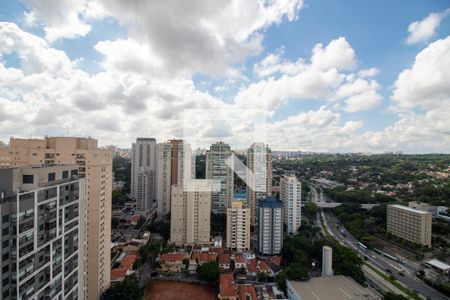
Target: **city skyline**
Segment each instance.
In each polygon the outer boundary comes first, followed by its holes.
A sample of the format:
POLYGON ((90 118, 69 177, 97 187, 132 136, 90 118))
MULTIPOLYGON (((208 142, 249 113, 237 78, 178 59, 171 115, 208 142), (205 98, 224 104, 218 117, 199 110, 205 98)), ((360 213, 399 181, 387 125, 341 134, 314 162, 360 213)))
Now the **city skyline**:
MULTIPOLYGON (((63 135, 92 136, 106 144, 128 145, 139 136, 152 136, 160 140, 170 137, 182 138, 184 111, 196 108, 233 110, 238 109, 262 110, 267 119, 268 142, 273 149, 330 152, 369 152, 402 151, 406 153, 421 153, 450 152, 449 122, 450 92, 448 86, 450 63, 448 56, 450 46, 449 5, 444 1, 411 1, 406 5, 381 1, 363 5, 355 0, 338 5, 328 0, 314 1, 232 2, 194 3, 187 8, 176 2, 138 3, 134 6, 114 1, 90 0, 49 2, 38 6, 32 1, 7 0, 0 3, 0 74, 2 81, 0 92, 0 140, 6 142, 10 136, 59 136, 63 135), (153 18, 143 17, 155 13, 153 18)), ((247 127, 240 123, 211 122, 200 124, 199 139, 215 136, 240 149, 247 127)))

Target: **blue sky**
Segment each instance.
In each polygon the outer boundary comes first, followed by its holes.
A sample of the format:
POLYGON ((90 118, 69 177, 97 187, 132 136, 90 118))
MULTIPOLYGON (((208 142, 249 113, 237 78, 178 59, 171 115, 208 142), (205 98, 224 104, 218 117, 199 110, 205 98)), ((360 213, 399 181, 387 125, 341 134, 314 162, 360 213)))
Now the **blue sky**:
MULTIPOLYGON (((263 109, 267 111, 270 130, 283 133, 269 141, 276 149, 327 151, 371 151, 400 150, 408 152, 450 152, 449 137, 446 120, 450 98, 449 90, 444 87, 449 75, 447 68, 450 22, 448 1, 369 1, 297 0, 268 3, 254 1, 192 1, 189 5, 172 1, 136 1, 133 6, 121 1, 85 0, 70 0, 21 1, 5 0, 0 3, 0 62, 3 66, 0 76, 7 79, 0 87, 0 139, 6 143, 9 136, 27 136, 31 130, 36 135, 57 135, 69 128, 73 134, 96 136, 102 144, 114 143, 125 147, 139 135, 155 136, 162 141, 180 135, 180 110, 224 106, 228 108, 263 109), (368 69, 376 70, 370 75, 361 75, 368 69), (270 54, 275 60, 265 65, 270 54), (87 119, 80 126, 80 114, 87 119), (421 75, 431 79, 421 81, 421 75), (19 79, 16 71, 22 72, 19 79)), ((244 147, 237 128, 230 128, 233 135, 226 138, 237 147, 244 147)), ((218 125, 207 124, 212 131, 218 125)))

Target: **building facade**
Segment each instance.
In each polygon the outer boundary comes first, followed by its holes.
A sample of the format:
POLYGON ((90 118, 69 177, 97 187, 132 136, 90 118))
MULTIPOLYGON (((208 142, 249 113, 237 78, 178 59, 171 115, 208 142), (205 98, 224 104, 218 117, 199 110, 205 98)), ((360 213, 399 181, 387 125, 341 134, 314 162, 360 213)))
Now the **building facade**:
POLYGON ((266 255, 275 255, 280 253, 283 245, 283 203, 274 197, 271 196, 259 202, 258 223, 258 249, 261 254, 266 255))
POLYGON ((280 181, 280 199, 283 203, 284 207, 284 222, 287 227, 287 234, 296 234, 298 230, 301 225, 301 182, 294 176, 283 176, 280 181))
POLYGON ((178 185, 179 172, 181 175, 182 159, 179 157, 182 157, 183 145, 183 140, 170 140, 166 142, 157 144, 156 152, 157 168, 156 172, 157 180, 156 185, 157 197, 157 207, 158 217, 162 217, 168 214, 171 208, 171 185, 178 185))
POLYGON ((109 286, 110 280, 110 254, 111 232, 111 200, 112 178, 112 154, 110 149, 99 149, 97 140, 90 138, 62 137, 46 137, 42 139, 20 139, 12 138, 7 148, 0 148, 0 165, 7 166, 70 164, 78 164, 78 176, 85 179, 85 189, 87 194, 85 210, 83 212, 87 224, 83 233, 85 237, 85 261, 84 265, 85 281, 85 295, 83 299, 89 300, 93 299, 97 300, 101 292, 109 286))
POLYGON ((432 213, 400 205, 387 205, 387 232, 406 240, 421 245, 431 247, 432 229, 432 213))
POLYGON ((132 144, 131 175, 131 195, 136 201, 138 212, 142 215, 147 217, 153 205, 153 202, 156 198, 156 140, 153 138, 137 138, 136 143, 132 144))
POLYGON ((191 186, 189 190, 184 190, 183 185, 173 185, 171 191, 171 216, 170 241, 178 245, 187 244, 209 244, 211 239, 210 232, 211 195, 211 191, 204 191, 199 187, 199 191, 195 191, 195 186, 191 186))
POLYGON ((262 143, 255 143, 247 150, 247 164, 248 170, 247 177, 247 181, 251 182, 254 187, 256 187, 254 191, 248 184, 247 187, 247 202, 251 210, 251 226, 257 226, 258 202, 271 195, 272 191, 272 153, 269 147, 262 143))
POLYGON ((232 169, 226 165, 226 161, 232 154, 230 146, 223 142, 218 142, 211 145, 209 150, 206 153, 206 179, 213 180, 212 203, 211 205, 213 213, 220 214, 226 214, 229 203, 233 200, 234 195, 234 173, 232 169))
POLYGON ((244 251, 248 251, 250 248, 250 208, 241 201, 232 201, 229 206, 227 210, 227 227, 226 244, 227 248, 240 252, 244 251))
POLYGON ((85 260, 84 249, 84 230, 85 222, 83 213, 85 204, 85 179, 78 177, 78 165, 56 165, 52 166, 15 167, 0 168, 0 183, 1 249, 1 266, 0 273, 1 299, 65 299, 69 300, 84 299, 84 284, 85 280, 84 267, 85 260))

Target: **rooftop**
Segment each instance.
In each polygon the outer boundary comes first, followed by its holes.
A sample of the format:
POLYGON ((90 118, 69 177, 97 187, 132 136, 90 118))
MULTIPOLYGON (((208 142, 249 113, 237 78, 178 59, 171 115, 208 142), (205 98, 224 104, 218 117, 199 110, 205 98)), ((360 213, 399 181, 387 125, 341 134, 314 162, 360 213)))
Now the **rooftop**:
POLYGON ((377 294, 369 289, 361 286, 349 277, 340 275, 336 276, 318 277, 305 281, 287 281, 300 296, 302 300, 324 300, 328 299, 339 300, 361 300, 363 299, 368 300, 381 299, 377 294))
POLYGON ((447 263, 434 259, 433 259, 426 262, 427 264, 443 271, 445 271, 450 270, 450 265, 447 264, 447 263))
POLYGON ((425 211, 419 210, 406 206, 394 204, 390 205, 387 206, 389 206, 405 210, 419 214, 432 214, 430 213, 425 211))
POLYGON ((252 285, 240 285, 239 288, 239 299, 242 300, 257 300, 257 297, 255 289, 252 285))
POLYGON ((160 260, 163 261, 183 261, 184 255, 183 253, 170 253, 166 254, 162 254, 160 257, 160 260))
POLYGON ((234 286, 234 278, 233 274, 221 274, 220 277, 220 296, 221 298, 228 297, 235 297, 237 296, 235 287, 234 286))

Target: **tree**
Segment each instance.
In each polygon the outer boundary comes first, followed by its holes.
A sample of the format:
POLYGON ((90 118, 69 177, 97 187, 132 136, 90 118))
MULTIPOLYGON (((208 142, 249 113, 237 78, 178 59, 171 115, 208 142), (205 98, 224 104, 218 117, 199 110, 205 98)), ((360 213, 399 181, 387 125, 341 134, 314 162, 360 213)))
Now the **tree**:
POLYGON ((347 276, 349 276, 359 283, 361 284, 365 282, 365 278, 364 274, 362 270, 363 260, 356 252, 348 248, 335 243, 333 246, 333 265, 335 273, 347 276))
POLYGON ((314 218, 316 214, 317 206, 315 203, 311 202, 305 202, 303 208, 305 212, 309 219, 310 219, 314 218))
POLYGON ((286 277, 290 280, 299 280, 303 281, 308 280, 310 276, 308 271, 303 265, 298 263, 294 263, 294 264, 289 265, 285 271, 286 275, 286 277))
POLYGON ((387 292, 386 295, 385 293, 383 299, 386 300, 406 300, 409 298, 402 296, 404 295, 395 294, 391 292, 387 292))
POLYGON ((220 268, 218 263, 216 262, 207 262, 200 266, 199 266, 197 271, 199 275, 200 278, 206 281, 211 282, 215 282, 219 279, 220 273, 220 268))
POLYGON ((143 289, 139 287, 138 281, 134 275, 129 275, 131 276, 126 276, 122 282, 112 285, 103 293, 104 299, 111 300, 139 300, 143 299, 144 293, 143 289))
POLYGON ((286 279, 287 279, 285 271, 283 271, 276 275, 275 279, 276 285, 277 283, 278 288, 284 292, 286 292, 287 287, 286 284, 286 279))

